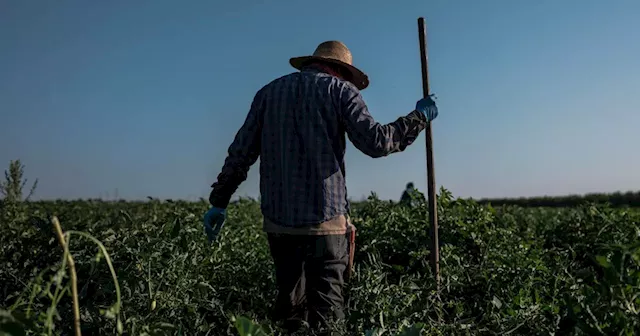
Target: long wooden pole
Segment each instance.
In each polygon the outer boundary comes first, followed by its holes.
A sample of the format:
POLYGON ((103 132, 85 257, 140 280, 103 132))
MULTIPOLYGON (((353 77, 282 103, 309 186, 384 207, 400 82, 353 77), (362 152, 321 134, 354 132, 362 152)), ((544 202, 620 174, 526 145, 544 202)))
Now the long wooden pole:
MULTIPOLYGON (((433 143, 431 122, 426 129, 426 145, 428 196, 429 212, 429 219, 431 230, 431 263, 438 289, 440 283, 439 260, 438 225, 436 190, 433 153, 433 143)), ((424 17, 420 17, 418 20, 419 38, 423 88, 423 94, 425 98, 430 96, 430 91, 428 71, 428 61, 426 35, 426 26, 424 17)))

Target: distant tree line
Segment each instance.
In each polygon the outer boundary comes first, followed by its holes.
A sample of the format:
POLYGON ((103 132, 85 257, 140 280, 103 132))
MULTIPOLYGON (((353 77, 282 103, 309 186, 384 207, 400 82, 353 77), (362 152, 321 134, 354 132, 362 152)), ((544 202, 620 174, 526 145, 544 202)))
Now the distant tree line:
POLYGON ((587 203, 609 204, 615 207, 640 207, 640 191, 634 192, 630 191, 624 193, 620 192, 608 193, 593 193, 582 195, 550 196, 510 198, 481 199, 477 201, 482 204, 503 205, 513 205, 525 207, 568 207, 581 205, 587 203))

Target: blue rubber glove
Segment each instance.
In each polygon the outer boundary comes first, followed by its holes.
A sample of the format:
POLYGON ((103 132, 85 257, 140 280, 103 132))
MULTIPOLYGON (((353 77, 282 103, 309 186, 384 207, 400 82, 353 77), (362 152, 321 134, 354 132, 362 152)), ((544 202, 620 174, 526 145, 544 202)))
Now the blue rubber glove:
POLYGON ((204 218, 204 229, 210 243, 214 241, 217 237, 224 224, 226 213, 225 209, 214 207, 212 207, 205 213, 204 218))
POLYGON ((427 118, 428 122, 430 122, 435 119, 438 115, 438 109, 433 99, 433 95, 429 96, 420 100, 416 103, 416 110, 422 113, 427 118))

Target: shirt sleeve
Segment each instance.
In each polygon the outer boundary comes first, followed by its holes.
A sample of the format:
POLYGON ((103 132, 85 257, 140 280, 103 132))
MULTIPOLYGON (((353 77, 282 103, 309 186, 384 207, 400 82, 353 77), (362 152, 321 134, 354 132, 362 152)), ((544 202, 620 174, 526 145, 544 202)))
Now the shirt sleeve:
POLYGON ((407 146, 411 145, 428 124, 426 117, 421 113, 415 110, 391 123, 383 125, 375 121, 368 109, 359 91, 354 88, 347 87, 341 92, 340 99, 342 110, 342 116, 346 132, 350 140, 354 146, 367 155, 374 158, 383 157, 392 153, 404 151, 407 146))
POLYGON ((237 133, 233 141, 228 150, 228 154, 221 171, 217 177, 217 181, 211 185, 212 189, 209 197, 209 201, 212 206, 220 208, 226 208, 233 194, 237 189, 240 184, 246 180, 249 169, 257 160, 260 154, 262 125, 261 119, 263 102, 262 101, 260 91, 255 96, 248 114, 243 124, 237 133))

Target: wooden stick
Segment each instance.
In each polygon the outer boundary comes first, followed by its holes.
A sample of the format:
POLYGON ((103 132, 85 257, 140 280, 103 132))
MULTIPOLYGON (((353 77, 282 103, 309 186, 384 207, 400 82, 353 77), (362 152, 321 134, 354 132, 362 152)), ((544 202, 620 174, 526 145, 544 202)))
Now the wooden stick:
POLYGON ((59 220, 54 216, 51 221, 55 229, 58 240, 63 249, 65 254, 67 258, 67 263, 68 263, 72 289, 73 306, 74 314, 74 327, 76 336, 81 336, 80 313, 78 294, 77 285, 77 278, 74 261, 71 255, 62 230, 59 220))
MULTIPOLYGON (((429 219, 431 230, 431 263, 437 285, 439 290, 440 281, 439 262, 438 222, 437 209, 437 204, 433 152, 433 144, 431 122, 426 129, 426 146, 427 168, 428 195, 429 213, 429 219)), ((419 38, 423 88, 423 94, 425 98, 430 97, 430 91, 428 71, 428 61, 426 35, 426 26, 424 17, 420 17, 418 20, 419 38)))

